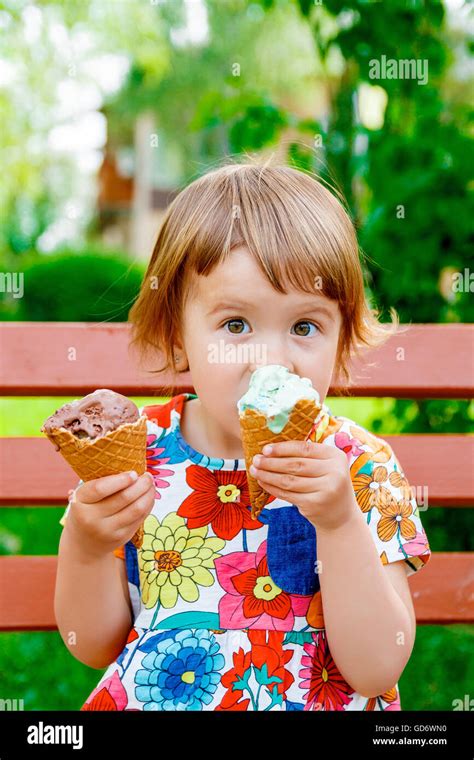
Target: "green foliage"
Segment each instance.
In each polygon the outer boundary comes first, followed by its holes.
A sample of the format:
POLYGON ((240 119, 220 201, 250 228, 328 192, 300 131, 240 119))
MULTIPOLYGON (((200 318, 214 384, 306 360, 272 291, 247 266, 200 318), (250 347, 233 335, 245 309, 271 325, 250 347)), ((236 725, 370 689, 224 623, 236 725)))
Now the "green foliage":
POLYGON ((105 671, 87 667, 72 655, 62 640, 58 631, 50 632, 31 632, 0 633, 0 645, 2 668, 2 699, 23 699, 25 710, 79 710, 105 671))
POLYGON ((30 265, 23 268, 25 293, 23 298, 18 300, 18 310, 14 319, 34 321, 105 321, 120 322, 127 321, 128 312, 138 293, 143 275, 142 268, 134 264, 123 255, 90 250, 84 253, 66 250, 52 256, 43 256, 35 258, 30 265))

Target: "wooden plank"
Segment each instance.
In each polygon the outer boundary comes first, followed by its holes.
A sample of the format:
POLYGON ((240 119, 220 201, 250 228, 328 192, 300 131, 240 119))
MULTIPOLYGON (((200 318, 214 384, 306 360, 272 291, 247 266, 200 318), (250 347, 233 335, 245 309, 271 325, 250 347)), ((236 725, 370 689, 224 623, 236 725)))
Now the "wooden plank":
POLYGON ((352 366, 354 385, 350 395, 359 396, 391 396, 399 398, 472 398, 474 386, 474 325, 466 324, 418 324, 408 326, 402 325, 403 331, 392 338, 382 347, 355 361, 352 366))
MULTIPOLYGON (((416 497, 419 504, 423 504, 424 488, 428 487, 428 504, 432 506, 449 506, 458 507, 474 505, 474 437, 462 435, 414 435, 386 436, 385 440, 391 444, 410 483, 416 490, 416 497)), ((22 437, 0 438, 0 505, 45 505, 66 504, 68 490, 76 486, 79 481, 70 467, 46 437, 30 438, 22 437)))
POLYGON ((57 565, 57 556, 1 556, 0 561, 0 631, 33 630, 53 630, 57 628, 54 612, 54 594, 57 565))
MULTIPOLYGON (((54 592, 57 563, 57 556, 0 556, 0 631, 53 630, 57 628, 54 613, 54 592)), ((426 566, 408 579, 413 598, 418 624, 474 623, 474 553, 434 553, 426 566)))
MULTIPOLYGON (((0 395, 83 395, 101 387, 108 387, 127 395, 163 395, 163 388, 170 381, 170 376, 147 375, 145 370, 160 366, 161 356, 144 369, 138 369, 135 355, 128 351, 130 324, 124 323, 3 322, 0 326, 0 340, 5 357, 0 368, 0 395)), ((382 347, 365 353, 363 359, 353 363, 354 383, 350 390, 352 396, 386 396, 414 398, 468 398, 473 395, 474 379, 474 326, 467 324, 426 324, 406 326, 382 347)), ((194 390, 190 373, 181 373, 174 387, 174 393, 194 390)), ((339 390, 332 384, 329 394, 339 390)))
POLYGON ((424 487, 427 488, 428 506, 442 506, 463 507, 474 506, 474 437, 469 435, 455 434, 401 434, 403 435, 382 436, 391 446, 411 486, 415 488, 417 501, 420 506, 423 502, 424 487))
POLYGON ((457 552, 448 553, 434 552, 426 566, 408 578, 410 588, 413 598, 417 621, 425 624, 474 623, 474 552, 461 553, 457 552))

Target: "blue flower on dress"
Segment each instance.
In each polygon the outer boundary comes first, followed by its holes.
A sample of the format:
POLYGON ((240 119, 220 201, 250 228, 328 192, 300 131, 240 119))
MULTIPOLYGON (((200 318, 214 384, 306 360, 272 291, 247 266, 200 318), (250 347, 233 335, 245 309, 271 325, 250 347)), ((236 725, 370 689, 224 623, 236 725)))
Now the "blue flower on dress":
POLYGON ((221 677, 219 671, 224 667, 225 659, 219 652, 220 647, 211 631, 204 629, 178 629, 161 635, 154 650, 148 653, 142 660, 142 668, 135 673, 135 681, 138 685, 135 690, 136 699, 144 703, 144 710, 158 711, 173 710, 177 711, 202 710, 203 703, 207 705, 211 703, 221 677))

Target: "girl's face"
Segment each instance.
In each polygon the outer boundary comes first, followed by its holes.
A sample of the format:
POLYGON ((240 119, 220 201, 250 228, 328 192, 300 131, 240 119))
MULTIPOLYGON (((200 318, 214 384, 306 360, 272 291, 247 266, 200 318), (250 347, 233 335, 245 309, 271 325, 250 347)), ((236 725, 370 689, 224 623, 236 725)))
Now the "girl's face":
POLYGON ((285 366, 291 372, 310 379, 320 395, 321 401, 325 399, 331 381, 337 349, 340 326, 342 320, 338 304, 320 293, 315 286, 314 295, 291 289, 288 294, 278 293, 264 276, 245 246, 233 249, 226 261, 220 264, 208 275, 195 275, 194 292, 185 303, 183 315, 183 346, 201 408, 201 413, 209 428, 219 432, 223 447, 237 449, 240 435, 237 401, 247 391, 252 372, 260 365, 275 364, 285 366))

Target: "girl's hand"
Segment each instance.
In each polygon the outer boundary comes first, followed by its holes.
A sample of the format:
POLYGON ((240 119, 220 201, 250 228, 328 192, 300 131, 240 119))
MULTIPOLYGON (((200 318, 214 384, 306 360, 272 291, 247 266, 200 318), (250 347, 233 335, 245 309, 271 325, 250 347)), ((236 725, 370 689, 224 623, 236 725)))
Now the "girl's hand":
POLYGON ((346 455, 341 449, 310 441, 284 441, 265 446, 262 455, 253 456, 253 465, 255 472, 251 469, 251 473, 262 487, 272 495, 294 504, 305 517, 317 528, 333 530, 346 523, 360 509, 355 498, 346 455), (271 451, 266 455, 270 446, 271 451))
POLYGON ((135 472, 135 479, 129 471, 87 481, 76 488, 65 523, 64 530, 68 532, 87 556, 92 558, 99 557, 112 551, 132 538, 135 532, 153 508, 155 497, 155 488, 152 475, 146 472, 138 477, 135 472))

